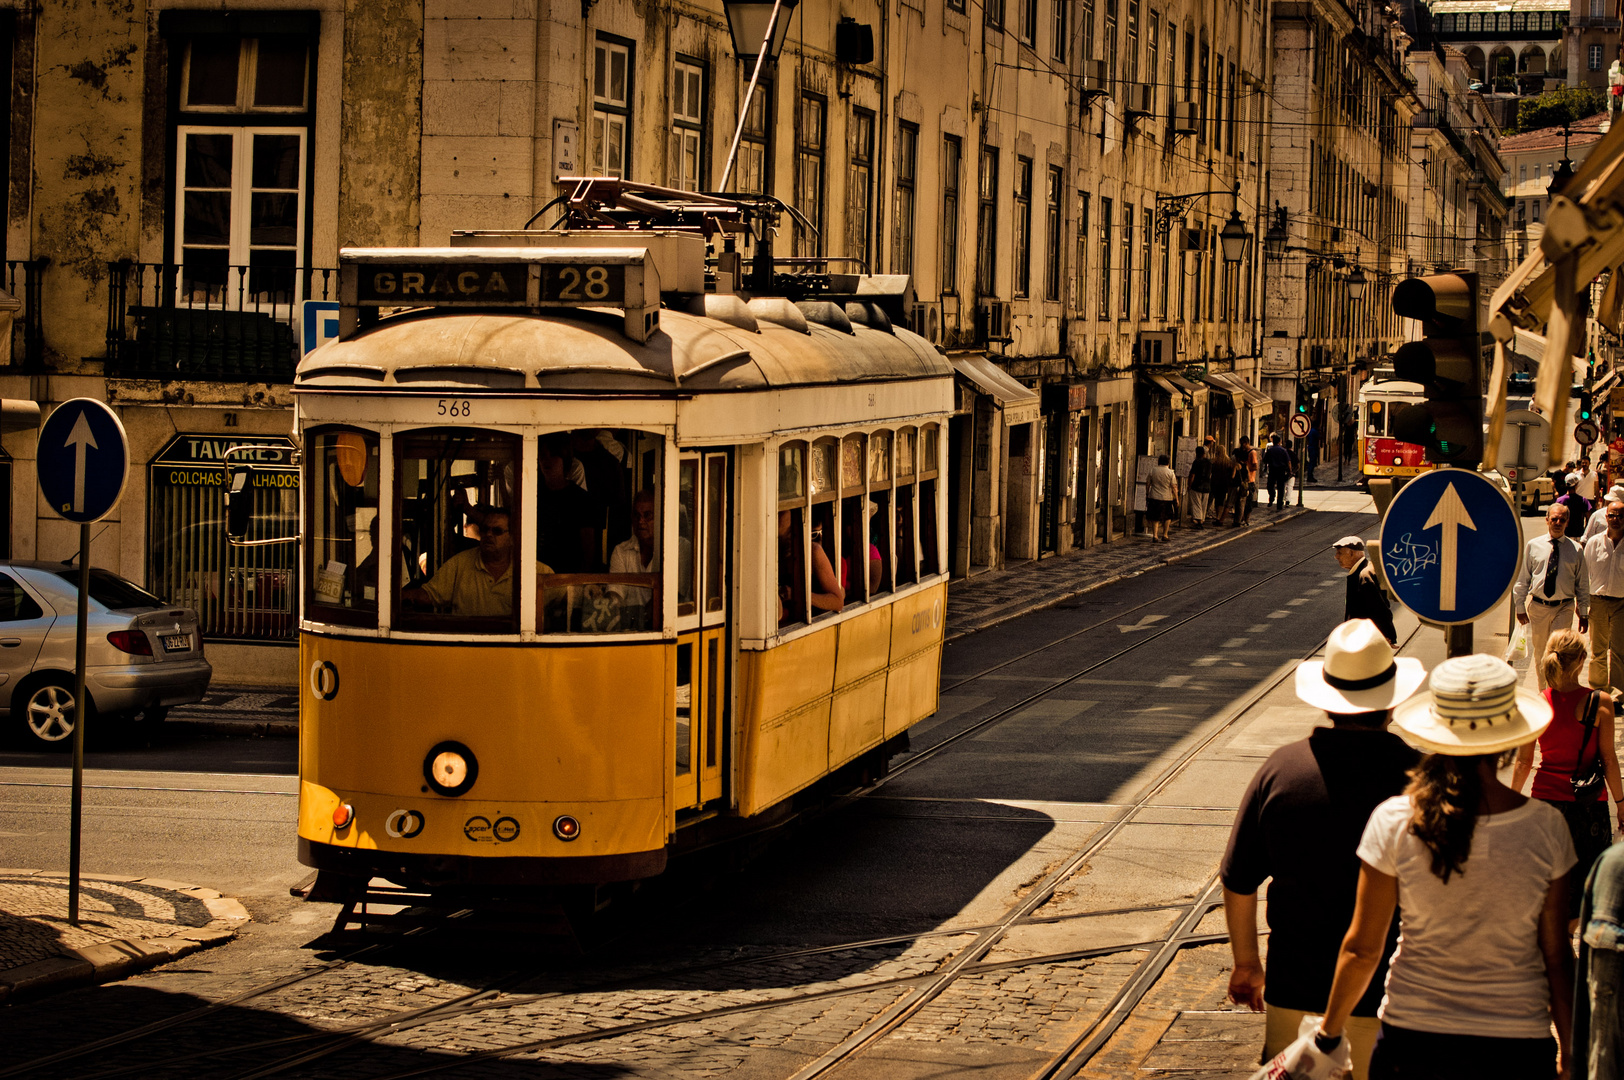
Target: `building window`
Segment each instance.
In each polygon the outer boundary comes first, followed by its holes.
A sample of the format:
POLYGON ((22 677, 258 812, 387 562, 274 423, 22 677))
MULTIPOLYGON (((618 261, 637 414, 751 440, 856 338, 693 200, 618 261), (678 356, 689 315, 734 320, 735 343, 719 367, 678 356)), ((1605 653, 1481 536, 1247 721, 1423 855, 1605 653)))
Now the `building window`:
POLYGON ((1590 18, 1599 19, 1607 17, 1607 8, 1608 0, 1590 0, 1590 18))
POLYGON ((180 297, 189 303, 289 304, 303 297, 297 268, 305 251, 309 197, 306 181, 312 116, 310 47, 305 34, 280 34, 251 37, 199 33, 183 40, 175 129, 173 258, 181 266, 180 297))
POLYGON ((1053 0, 1053 17, 1052 28, 1053 32, 1052 53, 1054 60, 1060 63, 1066 63, 1069 57, 1070 32, 1070 12, 1073 0, 1053 0))
POLYGON ((1126 320, 1131 318, 1133 293, 1133 232, 1135 212, 1133 204, 1125 204, 1122 213, 1121 244, 1121 265, 1120 318, 1126 320))
POLYGON ((1153 260, 1154 210, 1147 206, 1142 209, 1141 220, 1141 319, 1150 319, 1153 276, 1152 272, 1153 260))
MULTIPOLYGON (((1079 0, 1079 26, 1081 59, 1096 59, 1094 36, 1095 12, 1094 0, 1079 0)), ((1069 0, 1057 0, 1057 6, 1064 7, 1069 0)))
POLYGON ((944 136, 943 149, 943 210, 940 240, 942 259, 941 271, 942 291, 947 293, 957 291, 957 251, 960 232, 960 203, 962 160, 962 142, 957 136, 944 136))
MULTIPOLYGON (((1525 12, 1512 12, 1512 30, 1514 34, 1521 34, 1526 32, 1527 28, 1527 16, 1525 12)), ((1446 20, 1452 18, 1445 15, 1446 20)))
POLYGON ((1474 33, 1478 33, 1482 31, 1482 18, 1481 14, 1475 13, 1469 14, 1469 32, 1474 33))
POLYGON ((632 55, 630 43, 599 34, 594 44, 593 103, 589 168, 593 175, 625 178, 629 167, 630 135, 631 65, 632 55))
POLYGON ((1038 22, 1038 0, 1018 0, 1020 7, 1017 34, 1020 40, 1028 46, 1035 47, 1038 22))
POLYGON ((848 131, 850 158, 847 188, 848 212, 846 216, 847 255, 861 260, 865 273, 876 273, 878 268, 871 262, 870 239, 872 231, 873 172, 875 132, 875 114, 867 110, 854 109, 848 131))
POLYGON ((914 257, 918 126, 902 121, 898 128, 898 156, 895 211, 896 239, 892 270, 897 273, 913 275, 914 271, 914 257))
POLYGON ((1104 19, 1103 46, 1108 88, 1114 91, 1117 72, 1117 48, 1118 0, 1104 0, 1104 19))
POLYGON ((1233 62, 1228 62, 1227 67, 1229 87, 1227 105, 1227 135, 1225 145, 1228 154, 1233 157, 1236 153, 1236 122, 1238 81, 1236 67, 1233 62))
POLYGON ((1159 93, 1158 79, 1160 59, 1160 23, 1154 12, 1149 12, 1146 22, 1146 47, 1147 51, 1145 70, 1151 95, 1150 106, 1151 115, 1155 115, 1158 107, 1159 93))
POLYGON ((1534 223, 1539 223, 1541 219, 1541 203, 1537 200, 1530 201, 1531 214, 1531 218, 1534 223))
POLYGON ((1073 307, 1081 311, 1087 291, 1088 246, 1091 240, 1089 216, 1090 208, 1090 195, 1085 192, 1079 192, 1078 199, 1079 203, 1076 230, 1076 256, 1074 275, 1073 307))
POLYGON ((1160 282, 1158 306, 1158 317, 1166 319, 1168 313, 1171 282, 1171 270, 1173 262, 1172 233, 1170 229, 1163 237, 1160 265, 1160 282))
POLYGON ((1112 253, 1112 200, 1102 197, 1100 201, 1099 228, 1099 266, 1100 270, 1099 293, 1099 317, 1102 321, 1111 319, 1112 253))
POLYGON ((1204 34, 1201 39, 1197 60, 1198 66, 1198 113, 1197 136, 1198 142, 1206 143, 1209 136, 1208 125, 1210 114, 1210 50, 1204 34))
POLYGON ((1014 273, 1013 296, 1025 297, 1030 294, 1032 163, 1029 158, 1018 156, 1014 188, 1014 273))
POLYGON ((797 257, 814 257, 820 255, 824 230, 824 168, 827 102, 820 96, 802 92, 796 118, 795 186, 794 203, 813 230, 809 230, 797 222, 794 231, 794 250, 797 257))
POLYGON ((1510 12, 1500 12, 1497 17, 1497 28, 1499 33, 1509 33, 1511 29, 1510 12))
POLYGON ((984 12, 986 25, 1001 28, 1004 24, 1004 6, 1005 0, 986 0, 984 12))
POLYGON ((981 155, 977 225, 976 288, 979 296, 988 297, 996 296, 996 228, 997 218, 996 195, 998 187, 999 152, 997 148, 983 145, 981 155))
POLYGON ((673 65, 672 116, 675 166, 672 185, 678 189, 698 192, 704 185, 705 159, 704 115, 705 69, 696 62, 680 60, 673 65))
POLYGON ((1140 0, 1127 0, 1126 9, 1124 68, 1123 77, 1128 83, 1137 83, 1139 75, 1139 36, 1140 0))
POLYGON ((1062 208, 1064 193, 1063 169, 1051 166, 1048 170, 1048 199, 1046 229, 1045 300, 1056 301, 1062 300, 1061 271, 1061 248, 1063 240, 1062 208))
POLYGON ((1592 44, 1588 46, 1587 52, 1588 58, 1588 70, 1593 71, 1598 71, 1602 70, 1603 64, 1603 45, 1592 44))
MULTIPOLYGON (((226 437, 216 434, 180 434, 161 451, 149 466, 149 497, 147 586, 167 602, 197 610, 201 635, 209 641, 292 642, 296 637, 297 564, 298 544, 230 545, 225 534, 225 453, 231 446, 261 446, 250 490, 253 513, 250 540, 293 535, 298 531, 300 486, 292 441, 277 437, 226 437)), ((371 460, 363 457, 359 465, 372 471, 371 460)))
POLYGON ((758 194, 768 194, 771 190, 771 145, 773 125, 770 121, 773 114, 772 101, 772 84, 763 78, 758 83, 751 98, 740 138, 734 186, 737 191, 758 194))

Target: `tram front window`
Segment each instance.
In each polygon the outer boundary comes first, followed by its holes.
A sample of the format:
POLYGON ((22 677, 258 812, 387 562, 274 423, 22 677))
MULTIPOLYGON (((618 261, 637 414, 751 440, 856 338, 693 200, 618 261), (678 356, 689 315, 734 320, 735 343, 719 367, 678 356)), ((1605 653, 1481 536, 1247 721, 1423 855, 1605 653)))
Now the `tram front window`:
POLYGON ((316 621, 371 625, 376 621, 379 580, 379 438, 376 433, 345 429, 311 433, 309 564, 306 575, 308 607, 316 621))
MULTIPOLYGON (((459 429, 444 429, 397 436, 397 479, 401 573, 397 575, 399 622, 402 628, 467 632, 510 633, 517 631, 518 576, 513 572, 515 562, 526 549, 518 535, 519 515, 516 500, 519 438, 515 435, 459 429)), ((538 564, 537 574, 550 570, 538 564)))

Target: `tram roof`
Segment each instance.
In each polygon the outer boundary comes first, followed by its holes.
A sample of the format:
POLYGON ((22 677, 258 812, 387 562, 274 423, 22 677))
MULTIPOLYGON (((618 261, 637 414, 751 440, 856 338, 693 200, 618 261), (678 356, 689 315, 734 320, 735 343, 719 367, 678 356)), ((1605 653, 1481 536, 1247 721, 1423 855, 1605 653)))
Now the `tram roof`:
POLYGON ((394 316, 343 340, 331 342, 304 357, 293 382, 296 390, 430 390, 434 389, 614 393, 753 391, 841 383, 950 378, 954 371, 947 358, 919 336, 898 327, 891 333, 854 324, 850 334, 811 322, 806 333, 764 321, 755 333, 709 318, 669 309, 660 312, 660 329, 642 345, 624 336, 622 314, 573 309, 567 313, 446 313, 430 310, 394 316))
POLYGON ((1410 396, 1418 396, 1424 393, 1425 389, 1421 384, 1400 380, 1388 380, 1377 382, 1369 382, 1360 388, 1360 398, 1387 395, 1410 396))

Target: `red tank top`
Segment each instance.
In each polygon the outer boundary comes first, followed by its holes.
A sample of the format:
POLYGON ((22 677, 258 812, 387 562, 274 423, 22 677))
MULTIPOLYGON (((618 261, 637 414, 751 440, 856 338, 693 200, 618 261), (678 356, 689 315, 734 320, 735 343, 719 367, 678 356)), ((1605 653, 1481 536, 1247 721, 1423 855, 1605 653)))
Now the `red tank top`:
MULTIPOLYGON (((1573 801, 1570 778, 1581 765, 1588 767, 1599 752, 1599 732, 1593 727, 1584 746, 1584 761, 1579 761, 1581 742, 1586 739, 1586 730, 1581 718, 1592 690, 1582 687, 1571 692, 1544 691, 1544 696, 1553 707, 1553 720, 1539 739, 1540 759, 1531 794, 1538 799, 1561 802, 1573 801)), ((1599 794, 1598 801, 1606 798, 1605 787, 1599 794)))

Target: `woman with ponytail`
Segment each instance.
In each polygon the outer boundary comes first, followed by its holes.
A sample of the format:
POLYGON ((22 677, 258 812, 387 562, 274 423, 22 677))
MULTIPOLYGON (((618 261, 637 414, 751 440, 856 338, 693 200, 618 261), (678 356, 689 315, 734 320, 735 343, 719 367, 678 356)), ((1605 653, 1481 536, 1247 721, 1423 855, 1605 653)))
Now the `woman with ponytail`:
POLYGON ((1541 696, 1517 686, 1516 672, 1497 658, 1479 655, 1448 659, 1433 670, 1430 689, 1397 708, 1392 728, 1426 754, 1405 794, 1380 804, 1371 815, 1358 848, 1361 867, 1353 920, 1341 947, 1328 1006, 1316 1038, 1325 1051, 1334 1049, 1382 956, 1394 910, 1400 912, 1400 939, 1391 959, 1369 1080, 1546 1080, 1565 1075, 1573 996, 1573 957, 1567 927, 1567 877, 1576 860, 1566 824, 1557 810, 1501 784, 1497 774, 1513 749, 1535 741, 1551 722, 1551 708, 1541 696))
POLYGON ((1531 769, 1535 772, 1531 796, 1554 806, 1565 818, 1579 860, 1572 875, 1576 887, 1570 891, 1569 917, 1576 922, 1583 891, 1576 886, 1586 879, 1593 864, 1612 842, 1612 823, 1605 798, 1610 791, 1618 814, 1624 815, 1624 789, 1614 742, 1614 706, 1610 695, 1581 686, 1578 677, 1587 657, 1585 639, 1569 628, 1552 634, 1540 659, 1548 688, 1544 694, 1553 711, 1552 723, 1538 739, 1540 764, 1534 769, 1534 742, 1519 748, 1511 786, 1520 793, 1531 769))

